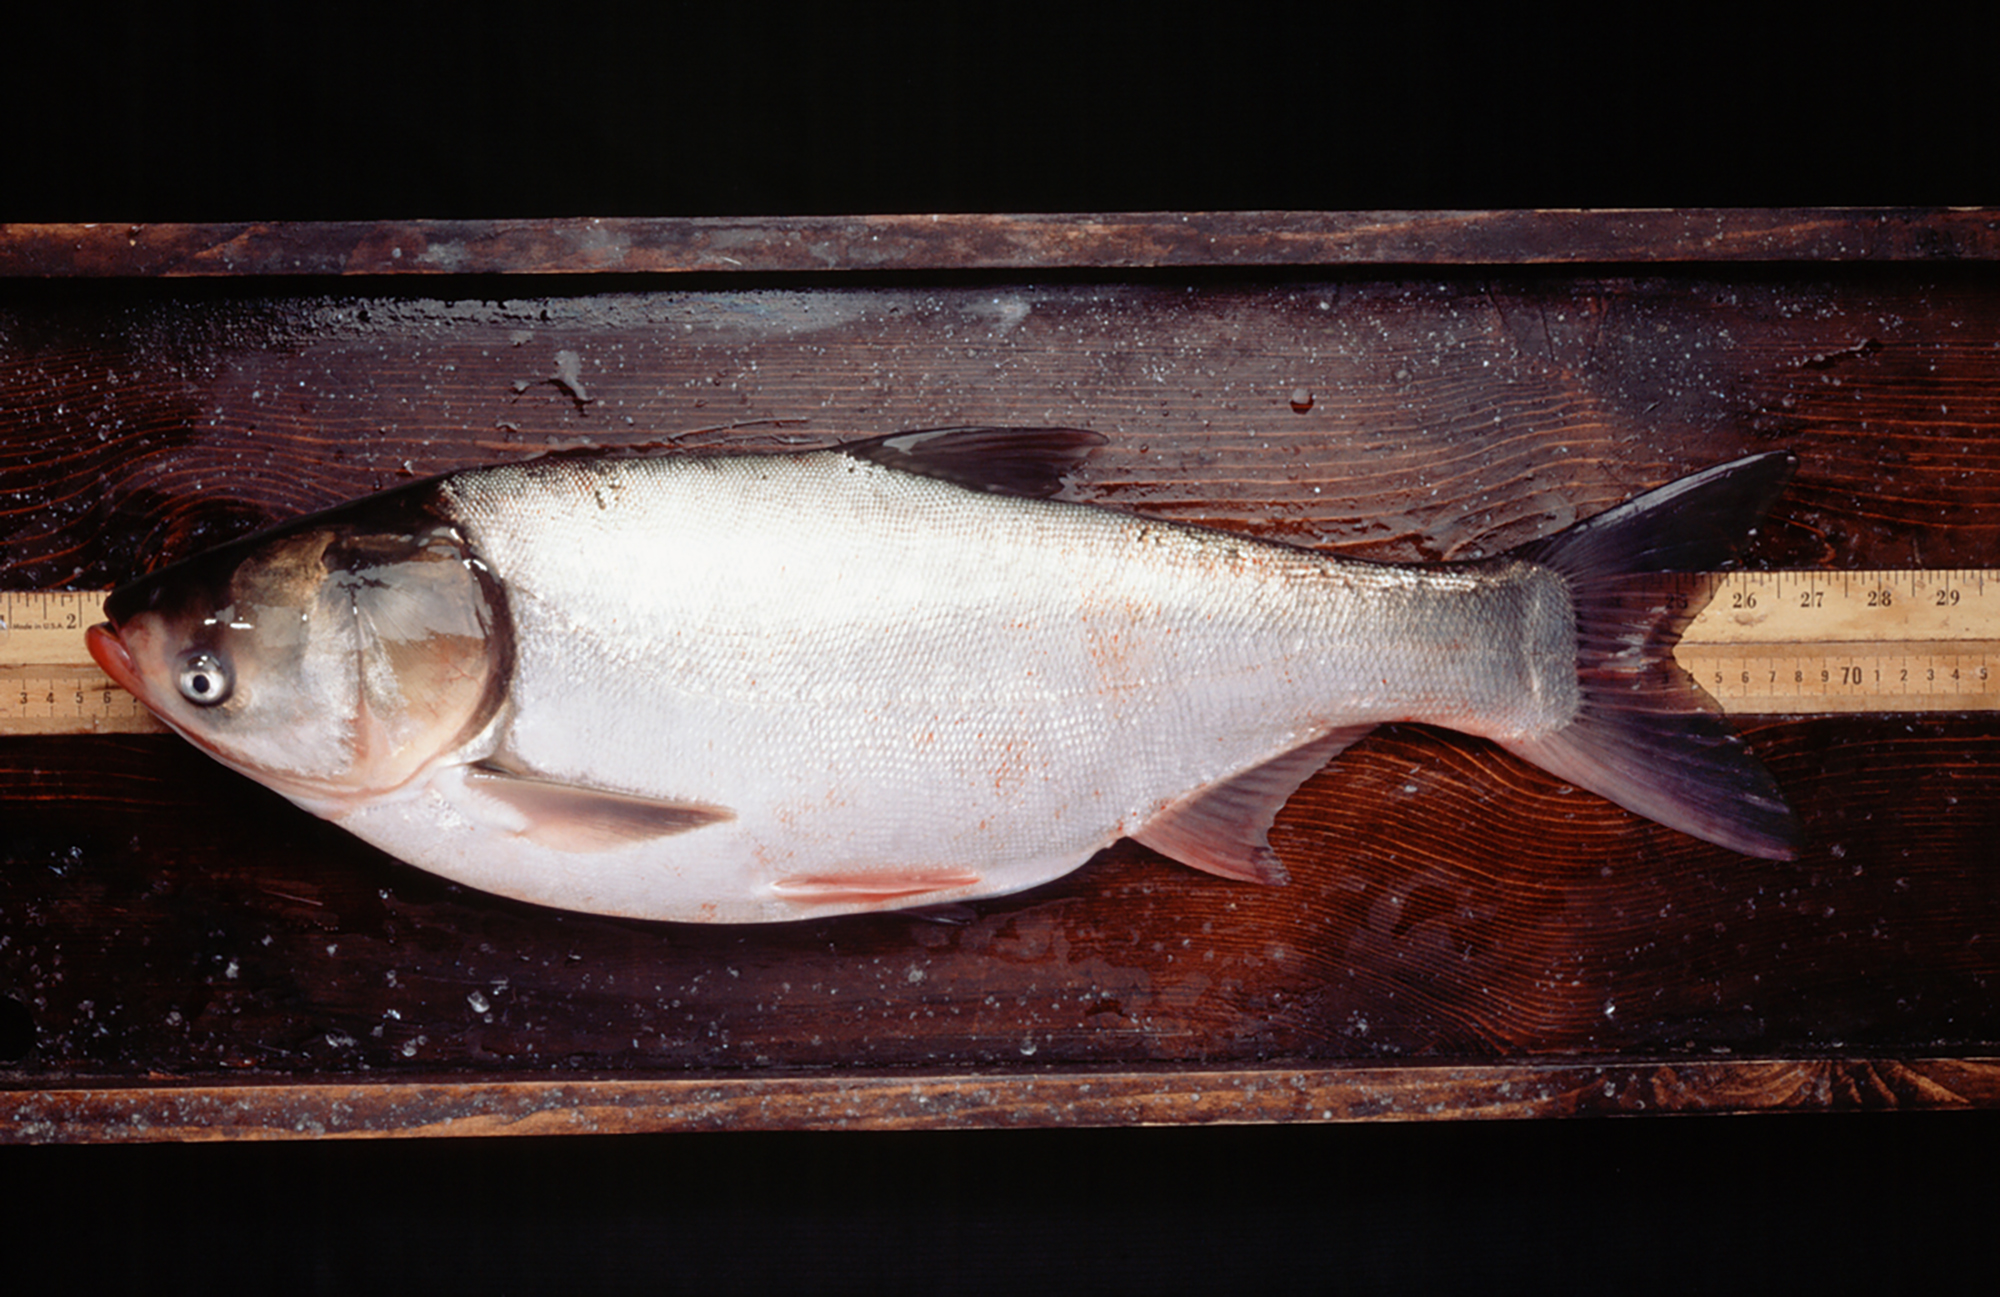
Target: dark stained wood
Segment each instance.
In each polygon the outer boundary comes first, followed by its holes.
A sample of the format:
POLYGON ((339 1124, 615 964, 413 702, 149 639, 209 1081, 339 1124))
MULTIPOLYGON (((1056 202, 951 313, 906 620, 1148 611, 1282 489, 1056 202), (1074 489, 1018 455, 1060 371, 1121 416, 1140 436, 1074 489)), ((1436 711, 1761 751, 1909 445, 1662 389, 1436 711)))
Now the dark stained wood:
POLYGON ((0 1138, 17 1142, 203 1140, 646 1133, 773 1129, 904 1130, 1543 1118, 1583 1116, 1963 1109, 2000 1107, 2000 1061, 1842 1059, 1508 1064, 1329 1068, 1208 1069, 922 1074, 495 1081, 480 1079, 181 1085, 0 1094, 0 1138))
MULTIPOLYGON (((1990 846, 2000 830, 2000 744, 1989 717, 1766 719, 1745 726, 1805 820, 1809 851, 1797 862, 1751 861, 1636 819, 1470 738, 1403 725, 1378 731, 1301 789, 1272 834, 1294 882, 1267 890, 1196 874, 1123 842, 1065 881, 939 917, 895 915, 746 929, 657 925, 554 913, 468 891, 393 862, 162 736, 16 739, 0 744, 0 1002, 0 1139, 742 1126, 1079 1124, 1848 1107, 1994 1105, 2000 913, 1990 846)), ((1989 266, 1887 265, 1443 267, 1052 281, 961 274, 929 284, 864 276, 659 291, 524 279, 296 288, 266 276, 215 283, 0 284, 0 581, 11 587, 103 585, 273 520, 437 471, 584 443, 773 447, 963 422, 1092 426, 1111 437, 1070 490, 1076 498, 1387 560, 1493 554, 1695 468, 1760 448, 1794 448, 1803 468, 1749 554, 1763 566, 1977 566, 2000 556, 2000 298, 1989 266), (578 384, 557 381, 561 352, 576 354, 578 384)), ((1902 238, 1961 239, 1959 216, 1905 215, 1902 238)))
POLYGON ((474 274, 1032 270, 1231 266, 1580 264, 1597 262, 1990 261, 2000 257, 2000 218, 1993 210, 1861 208, 1559 211, 1114 213, 1091 215, 865 215, 834 217, 188 224, 0 225, 0 277, 394 275, 474 274))

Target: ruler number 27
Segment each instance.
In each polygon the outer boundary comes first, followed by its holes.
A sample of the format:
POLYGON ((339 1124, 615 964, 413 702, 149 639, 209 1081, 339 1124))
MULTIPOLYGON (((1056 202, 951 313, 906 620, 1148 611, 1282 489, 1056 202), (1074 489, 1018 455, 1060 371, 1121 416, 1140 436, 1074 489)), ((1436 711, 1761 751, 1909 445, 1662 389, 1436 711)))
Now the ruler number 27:
MULTIPOLYGON (((1894 606, 1894 591, 1887 588, 1876 588, 1867 592, 1865 606, 1872 608, 1894 606)), ((1961 593, 1957 588, 1941 588, 1933 592, 1931 604, 1937 607, 1954 607, 1960 603, 1961 593)), ((1799 591, 1798 606, 1803 609, 1816 609, 1824 606, 1825 591, 1820 588, 1799 591)), ((1753 608, 1757 605, 1756 593, 1738 590, 1732 594, 1732 608, 1753 608)))

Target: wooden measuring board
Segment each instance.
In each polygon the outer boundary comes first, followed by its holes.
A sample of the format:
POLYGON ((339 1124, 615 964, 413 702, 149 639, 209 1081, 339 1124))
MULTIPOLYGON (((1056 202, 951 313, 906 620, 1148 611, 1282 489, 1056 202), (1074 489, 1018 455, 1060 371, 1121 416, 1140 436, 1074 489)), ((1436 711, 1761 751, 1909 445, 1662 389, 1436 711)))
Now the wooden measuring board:
MULTIPOLYGON (((1924 570, 1730 572, 1674 578, 1669 594, 1693 603, 1709 600, 1684 631, 1675 656, 1727 713, 1798 714, 2000 710, 2000 569, 1924 570)), ((83 628, 101 619, 102 591, 0 591, 0 734, 153 733, 165 727, 101 673, 84 649, 83 628)))

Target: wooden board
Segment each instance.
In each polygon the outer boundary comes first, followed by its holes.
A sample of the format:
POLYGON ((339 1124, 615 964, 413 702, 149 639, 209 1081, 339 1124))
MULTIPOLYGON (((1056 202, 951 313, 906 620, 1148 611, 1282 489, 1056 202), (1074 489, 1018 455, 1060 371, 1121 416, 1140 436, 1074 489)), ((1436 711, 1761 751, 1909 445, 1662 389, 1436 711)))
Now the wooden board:
POLYGON ((1104 213, 1091 215, 955 214, 563 220, 354 221, 323 223, 110 223, 0 227, 0 276, 106 277, 139 276, 449 276, 547 274, 788 273, 997 270, 1123 272, 1160 267, 1294 268, 1313 265, 1512 265, 1641 262, 1876 262, 1991 260, 2000 254, 2000 223, 1990 209, 1854 208, 1537 211, 1104 213))
MULTIPOLYGON (((1585 1111, 1576 1104, 1495 1106, 1492 1085, 1574 1092, 1579 1067, 1699 1077, 1679 1109, 1994 1104, 2000 914, 1990 846, 2000 828, 2000 747, 1986 718, 1949 714, 1745 722, 1807 826, 1801 861, 1751 861, 1639 820, 1467 737, 1388 726, 1306 785, 1272 833, 1293 884, 1265 890, 1195 874, 1124 842, 1069 879, 941 921, 901 915, 727 930, 562 915, 466 891, 394 862, 161 736, 15 738, 0 753, 0 1139, 190 1136, 173 1107, 245 1090, 235 1136, 323 1129, 454 1129, 396 1096, 543 1096, 614 1085, 647 1115, 622 1129, 713 1123, 890 1125, 1059 1123, 1081 1103, 1100 1120, 1312 1120, 1355 1115, 1373 1086, 1385 1114, 1585 1111), (1093 1082, 1201 1099, 1089 1105, 1093 1082), (1338 1103, 1271 1101, 1292 1076, 1348 1096, 1338 1103), (1443 1064, 1481 1080, 1437 1088, 1443 1064)), ((1754 566, 1817 568, 1981 567, 2000 552, 2000 295, 1986 263, 1680 265, 1672 242, 1618 265, 1521 269, 1488 264, 1025 275, 1020 267, 914 276, 314 281, 278 277, 0 281, 0 587, 101 586, 270 521, 429 473, 588 441, 777 447, 912 427, 981 422, 1094 426, 1112 438, 1072 488, 1077 498, 1382 559, 1494 554, 1694 468, 1760 448, 1793 448, 1803 467, 1748 556, 1754 566)), ((1951 239, 1989 215, 1902 219, 1951 239)), ((0 265, 54 236, 8 230, 0 265)))

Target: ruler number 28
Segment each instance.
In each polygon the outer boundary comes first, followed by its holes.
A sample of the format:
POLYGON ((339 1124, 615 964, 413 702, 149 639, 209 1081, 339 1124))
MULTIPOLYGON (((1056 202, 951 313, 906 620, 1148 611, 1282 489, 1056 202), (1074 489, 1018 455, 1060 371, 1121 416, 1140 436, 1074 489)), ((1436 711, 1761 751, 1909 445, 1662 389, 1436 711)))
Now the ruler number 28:
MULTIPOLYGON (((1959 605, 1961 594, 1957 588, 1941 588, 1933 592, 1932 605, 1936 607, 1953 607, 1959 605)), ((1867 592, 1866 607, 1889 607, 1894 605, 1893 591, 1886 588, 1879 588, 1867 592)), ((1816 606, 1811 603, 1804 606, 1816 606)))
MULTIPOLYGON (((1894 606, 1894 592, 1887 588, 1876 588, 1867 592, 1865 606, 1872 608, 1894 606)), ((1961 601, 1961 592, 1956 588, 1941 588, 1933 592, 1932 605, 1938 607, 1956 607, 1961 601)), ((1824 607, 1824 589, 1800 590, 1798 606, 1806 610, 1824 607)), ((1732 608, 1756 607, 1755 593, 1738 591, 1733 594, 1732 608)))

